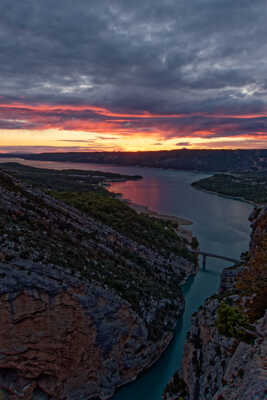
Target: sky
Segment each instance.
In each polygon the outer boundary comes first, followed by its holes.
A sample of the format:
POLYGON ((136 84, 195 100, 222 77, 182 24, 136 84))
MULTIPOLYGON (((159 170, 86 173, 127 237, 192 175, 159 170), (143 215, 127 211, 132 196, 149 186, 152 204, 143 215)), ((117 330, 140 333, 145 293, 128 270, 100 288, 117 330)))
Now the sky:
POLYGON ((95 151, 133 151, 190 148, 267 148, 267 0, 40 0, 0 0, 0 152, 95 151))

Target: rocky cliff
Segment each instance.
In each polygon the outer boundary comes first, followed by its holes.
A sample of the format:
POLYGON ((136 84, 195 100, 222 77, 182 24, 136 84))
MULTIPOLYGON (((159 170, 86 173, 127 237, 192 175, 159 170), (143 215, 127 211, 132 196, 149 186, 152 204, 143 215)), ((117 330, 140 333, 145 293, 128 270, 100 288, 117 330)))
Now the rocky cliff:
POLYGON ((205 303, 193 317, 190 331, 187 338, 181 370, 177 372, 165 389, 163 399, 168 400, 263 400, 267 398, 267 292, 267 208, 257 211, 251 216, 252 224, 252 232, 250 248, 243 265, 233 268, 226 268, 223 274, 220 293, 208 299, 205 303))
POLYGON ((160 355, 171 340, 177 319, 183 311, 184 301, 178 284, 195 270, 195 265, 187 259, 175 254, 163 255, 122 235, 113 229, 38 190, 21 183, 4 172, 0 172, 0 399, 73 399, 87 399, 96 400, 109 398, 117 387, 131 381, 145 368, 149 367, 160 355))

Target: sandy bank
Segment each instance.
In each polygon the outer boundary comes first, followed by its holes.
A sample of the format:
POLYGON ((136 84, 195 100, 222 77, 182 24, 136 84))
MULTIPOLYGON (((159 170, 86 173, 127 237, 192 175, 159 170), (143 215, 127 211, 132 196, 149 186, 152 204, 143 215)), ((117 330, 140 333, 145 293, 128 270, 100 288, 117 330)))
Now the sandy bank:
POLYGON ((180 217, 172 216, 161 214, 158 213, 149 209, 148 207, 144 206, 134 203, 129 200, 122 199, 120 200, 124 201, 133 209, 138 213, 142 213, 146 214, 155 218, 158 218, 163 220, 176 222, 178 225, 177 233, 179 237, 180 236, 184 237, 187 241, 191 242, 192 240, 193 234, 192 236, 192 231, 184 228, 183 226, 188 226, 193 224, 193 222, 187 219, 180 217))
POLYGON ((144 213, 152 216, 156 218, 162 219, 168 221, 172 221, 176 222, 180 225, 192 225, 192 221, 189 220, 181 217, 172 216, 161 214, 158 213, 149 209, 148 207, 137 204, 132 202, 128 200, 124 200, 122 201, 126 201, 129 206, 139 213, 144 213))

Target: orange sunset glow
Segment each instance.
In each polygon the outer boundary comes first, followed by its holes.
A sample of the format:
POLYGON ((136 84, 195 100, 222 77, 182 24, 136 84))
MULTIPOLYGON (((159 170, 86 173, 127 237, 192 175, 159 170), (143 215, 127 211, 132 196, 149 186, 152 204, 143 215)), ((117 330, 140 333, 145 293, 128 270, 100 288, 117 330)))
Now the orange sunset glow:
POLYGON ((266 73, 267 51, 265 25, 254 21, 264 19, 264 8, 250 2, 243 8, 237 1, 218 5, 210 0, 205 1, 201 7, 196 0, 163 2, 159 0, 138 3, 122 2, 88 2, 77 0, 74 7, 71 1, 54 4, 51 8, 44 2, 37 5, 31 0, 25 3, 14 0, 12 8, 12 17, 8 16, 9 6, 2 6, 3 21, 1 25, 0 58, 0 153, 19 152, 107 151, 129 151, 191 149, 258 149, 267 147, 267 94, 266 73))
POLYGON ((267 332, 267 0, 0 0, 0 400, 267 400, 266 338, 267 332))
POLYGON ((50 151, 62 151, 72 149, 79 151, 121 151, 166 150, 177 149, 186 147, 191 149, 202 148, 262 148, 267 138, 267 134, 263 132, 234 132, 242 129, 242 122, 247 120, 256 122, 267 118, 267 112, 262 112, 244 115, 240 114, 216 113, 167 114, 151 113, 147 111, 135 113, 126 113, 114 111, 108 108, 89 105, 80 105, 26 104, 17 102, 8 104, 0 104, 0 114, 1 120, 6 122, 7 127, 0 130, 1 145, 0 152, 7 152, 20 146, 31 149, 33 151, 37 148, 46 148, 50 151), (201 130, 202 121, 209 122, 210 129, 201 130), (199 127, 195 127, 194 121, 195 117, 198 121, 199 127), (233 132, 235 135, 224 136, 228 132, 233 132))

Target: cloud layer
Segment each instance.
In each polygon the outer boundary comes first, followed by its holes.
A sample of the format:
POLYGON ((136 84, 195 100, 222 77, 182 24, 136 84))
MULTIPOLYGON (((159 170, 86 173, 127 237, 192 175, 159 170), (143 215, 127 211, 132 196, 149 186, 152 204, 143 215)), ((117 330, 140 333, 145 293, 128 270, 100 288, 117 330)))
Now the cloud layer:
POLYGON ((216 138, 224 143, 229 138, 239 137, 250 140, 249 145, 253 147, 253 140, 262 147, 267 139, 267 23, 267 5, 265 0, 165 0, 112 0, 56 0, 34 0, 14 1, 0 0, 0 73, 1 81, 0 104, 0 139, 14 130, 39 130, 41 135, 43 130, 50 129, 69 131, 69 140, 73 140, 73 132, 95 132, 117 137, 136 135, 151 137, 151 143, 174 139, 174 143, 190 143, 188 138, 216 138))

